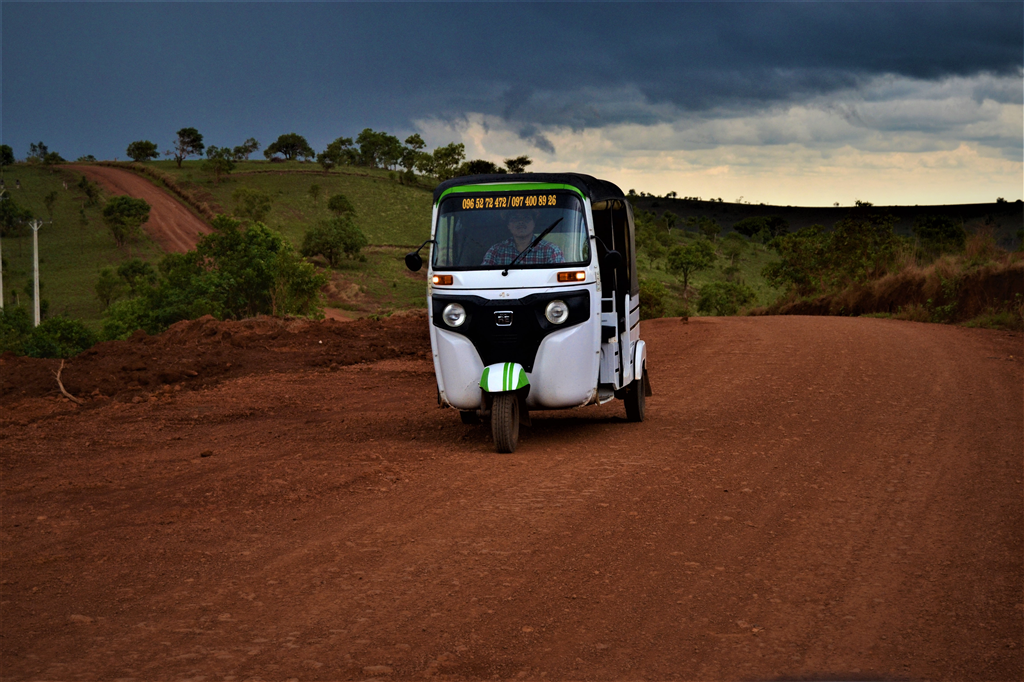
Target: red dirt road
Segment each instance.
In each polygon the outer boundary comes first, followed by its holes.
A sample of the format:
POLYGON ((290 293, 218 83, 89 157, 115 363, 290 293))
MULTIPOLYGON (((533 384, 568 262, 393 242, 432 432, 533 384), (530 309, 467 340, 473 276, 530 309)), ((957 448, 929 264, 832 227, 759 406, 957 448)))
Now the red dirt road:
POLYGON ((184 252, 195 248, 200 234, 207 234, 212 231, 210 227, 169 194, 155 186, 147 180, 131 172, 111 167, 87 165, 68 165, 67 168, 83 175, 88 179, 98 183, 106 190, 116 195, 126 195, 147 200, 151 207, 150 219, 142 228, 165 252, 184 252))
POLYGON ((1024 371, 1022 335, 875 319, 778 317, 645 321, 653 390, 644 424, 625 423, 621 404, 536 415, 514 455, 495 455, 485 426, 463 426, 454 411, 437 409, 423 316, 347 323, 183 323, 162 336, 104 345, 69 362, 62 375, 73 394, 103 393, 79 408, 54 396, 53 361, 1 358, 0 439, 2 455, 2 679, 613 679, 873 679, 1020 680, 1024 674, 1024 497, 1024 371))

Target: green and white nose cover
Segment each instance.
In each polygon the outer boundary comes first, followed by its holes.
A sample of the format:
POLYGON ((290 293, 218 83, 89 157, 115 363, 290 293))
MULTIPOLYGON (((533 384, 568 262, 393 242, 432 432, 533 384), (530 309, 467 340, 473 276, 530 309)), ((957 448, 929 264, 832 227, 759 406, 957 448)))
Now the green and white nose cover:
POLYGON ((520 389, 529 384, 526 372, 519 363, 506 362, 493 364, 484 368, 480 380, 480 387, 485 391, 492 393, 505 392, 520 389))

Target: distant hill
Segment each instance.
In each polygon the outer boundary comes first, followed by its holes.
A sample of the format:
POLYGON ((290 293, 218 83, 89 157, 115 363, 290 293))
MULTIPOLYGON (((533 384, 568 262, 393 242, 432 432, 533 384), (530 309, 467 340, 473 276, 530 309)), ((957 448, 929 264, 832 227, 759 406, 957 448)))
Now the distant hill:
POLYGON ((977 204, 921 206, 813 207, 774 206, 761 204, 725 203, 685 199, 643 196, 629 198, 634 207, 660 215, 667 211, 676 214, 679 219, 678 224, 691 217, 707 217, 718 221, 725 231, 730 231, 737 222, 748 217, 780 216, 787 220, 792 232, 816 224, 829 228, 841 219, 853 216, 892 215, 897 219, 896 232, 909 236, 917 216, 945 215, 961 222, 969 230, 976 231, 987 226, 991 228, 998 245, 1011 251, 1020 246, 1019 232, 1024 226, 1024 205, 1023 201, 977 204))

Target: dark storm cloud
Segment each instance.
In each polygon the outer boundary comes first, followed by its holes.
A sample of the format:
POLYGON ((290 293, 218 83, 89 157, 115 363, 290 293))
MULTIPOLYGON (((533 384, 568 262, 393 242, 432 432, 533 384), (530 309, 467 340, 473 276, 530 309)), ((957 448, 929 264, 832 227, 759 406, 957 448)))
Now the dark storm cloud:
MULTIPOLYGON (((319 148, 338 135, 352 135, 367 126, 402 133, 424 118, 457 119, 471 112, 499 117, 539 150, 554 148, 540 129, 554 125, 579 129, 625 122, 646 124, 716 111, 749 112, 829 95, 883 74, 932 80, 983 73, 1016 74, 1022 69, 1024 6, 1020 3, 566 3, 335 4, 331 3, 154 3, 38 4, 3 2, 3 133, 22 142, 41 137, 96 135, 101 146, 149 136, 164 145, 180 125, 197 125, 217 144, 238 144, 230 135, 271 137, 296 129, 319 148)), ((1018 88, 997 88, 983 96, 1019 102, 1018 88)))

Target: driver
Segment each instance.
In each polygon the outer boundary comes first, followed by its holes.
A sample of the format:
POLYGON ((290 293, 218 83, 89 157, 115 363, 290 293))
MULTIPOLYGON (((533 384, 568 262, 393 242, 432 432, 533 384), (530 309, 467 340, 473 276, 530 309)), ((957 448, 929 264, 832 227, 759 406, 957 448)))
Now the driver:
MULTIPOLYGON (((513 214, 508 223, 508 227, 511 237, 495 244, 485 253, 482 264, 486 266, 497 266, 508 265, 523 251, 528 248, 534 238, 535 224, 533 217, 529 215, 513 214)), ((559 247, 543 239, 528 253, 516 262, 524 264, 541 264, 564 263, 563 255, 559 247)))

